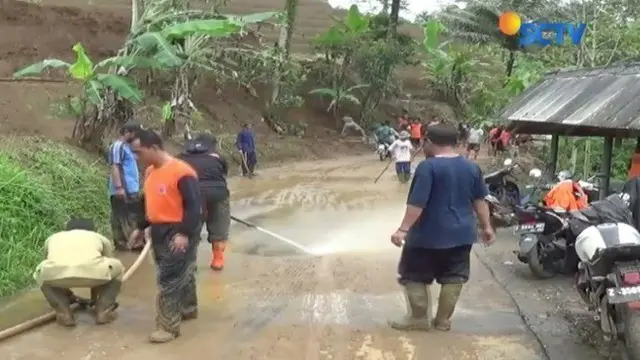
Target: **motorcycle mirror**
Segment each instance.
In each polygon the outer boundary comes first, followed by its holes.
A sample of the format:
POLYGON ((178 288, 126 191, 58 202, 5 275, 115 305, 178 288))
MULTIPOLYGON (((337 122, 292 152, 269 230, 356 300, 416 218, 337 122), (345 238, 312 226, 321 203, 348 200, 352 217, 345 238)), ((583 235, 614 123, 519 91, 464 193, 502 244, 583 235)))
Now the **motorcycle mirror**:
POLYGON ((541 170, 537 168, 534 168, 530 170, 529 175, 530 177, 535 178, 540 178, 542 176, 542 172, 541 170))
POLYGON ((503 164, 505 165, 503 166, 510 166, 513 162, 513 160, 509 158, 505 160, 503 164))

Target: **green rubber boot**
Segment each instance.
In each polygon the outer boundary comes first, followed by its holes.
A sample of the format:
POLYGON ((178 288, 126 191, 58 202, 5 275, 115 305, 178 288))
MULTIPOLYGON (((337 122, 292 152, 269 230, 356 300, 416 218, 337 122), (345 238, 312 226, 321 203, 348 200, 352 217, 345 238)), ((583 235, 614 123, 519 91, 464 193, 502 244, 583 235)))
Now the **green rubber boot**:
POLYGON ((407 303, 407 314, 402 318, 398 320, 391 320, 387 323, 394 329, 404 331, 429 331, 432 325, 431 306, 429 287, 430 286, 420 283, 407 282, 404 286, 404 290, 407 303))
POLYGON ((453 314, 461 292, 463 284, 445 284, 441 286, 438 304, 437 312, 432 326, 437 330, 444 331, 450 331, 451 327, 451 323, 450 319, 453 314))

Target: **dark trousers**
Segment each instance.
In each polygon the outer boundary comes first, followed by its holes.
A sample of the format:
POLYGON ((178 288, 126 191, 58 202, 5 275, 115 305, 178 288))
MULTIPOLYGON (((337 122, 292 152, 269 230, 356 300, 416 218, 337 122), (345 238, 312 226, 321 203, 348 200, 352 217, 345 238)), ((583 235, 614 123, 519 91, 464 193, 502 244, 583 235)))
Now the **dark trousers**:
POLYGON ((440 284, 458 284, 468 282, 470 271, 470 259, 471 245, 465 245, 456 247, 444 249, 430 249, 403 247, 398 269, 399 279, 399 283, 403 285, 408 282, 431 284, 434 280, 440 284))
POLYGON ((120 197, 112 195, 110 198, 111 212, 111 220, 112 232, 115 245, 117 250, 123 250, 127 248, 128 239, 132 232, 136 229, 138 220, 141 213, 141 208, 140 199, 138 193, 130 194, 125 197, 120 197))
POLYGON ((255 151, 242 151, 241 155, 242 155, 243 159, 242 164, 242 175, 244 176, 249 175, 253 175, 255 167, 257 163, 257 155, 255 151))
POLYGON ((198 228, 197 235, 190 239, 186 252, 175 251, 170 247, 176 232, 174 226, 166 224, 151 224, 152 247, 157 269, 157 279, 158 291, 156 309, 156 327, 179 336, 182 318, 196 311, 198 303, 196 292, 196 283, 195 279, 197 247, 200 239, 198 228))
POLYGON ((203 215, 208 234, 207 240, 211 243, 218 241, 228 241, 230 224, 230 206, 229 197, 221 199, 217 196, 205 193, 204 195, 205 199, 203 215))

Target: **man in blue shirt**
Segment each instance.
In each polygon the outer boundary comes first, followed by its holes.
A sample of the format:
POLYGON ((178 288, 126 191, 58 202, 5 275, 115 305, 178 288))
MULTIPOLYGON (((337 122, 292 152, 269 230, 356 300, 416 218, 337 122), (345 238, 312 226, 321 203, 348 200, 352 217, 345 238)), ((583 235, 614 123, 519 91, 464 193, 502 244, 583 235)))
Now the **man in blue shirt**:
POLYGON ((129 144, 133 140, 135 132, 141 129, 139 124, 128 122, 120 130, 120 137, 109 147, 109 156, 108 160, 110 169, 109 184, 109 188, 111 208, 111 219, 112 229, 116 250, 126 250, 129 236, 135 230, 140 212, 140 184, 139 173, 137 163, 129 144))
POLYGON ((242 157, 242 175, 245 176, 252 177, 254 174, 255 165, 257 164, 257 157, 255 141, 255 137, 250 124, 244 124, 242 130, 238 134, 236 140, 236 146, 242 157))
POLYGON ((418 165, 410 188, 405 215, 398 229, 391 237, 392 244, 403 248, 399 266, 399 283, 403 286, 408 302, 408 313, 402 320, 389 322, 390 327, 400 330, 428 330, 432 327, 444 331, 450 330, 450 321, 464 283, 468 281, 470 269, 470 254, 472 245, 477 240, 476 215, 481 229, 482 241, 487 245, 493 241, 494 235, 489 219, 489 210, 484 198, 488 193, 479 166, 455 152, 457 140, 457 129, 444 125, 431 125, 428 129, 424 150, 427 158, 418 165), (429 288, 434 280, 441 285, 437 313, 433 321, 430 313, 431 303, 429 288))

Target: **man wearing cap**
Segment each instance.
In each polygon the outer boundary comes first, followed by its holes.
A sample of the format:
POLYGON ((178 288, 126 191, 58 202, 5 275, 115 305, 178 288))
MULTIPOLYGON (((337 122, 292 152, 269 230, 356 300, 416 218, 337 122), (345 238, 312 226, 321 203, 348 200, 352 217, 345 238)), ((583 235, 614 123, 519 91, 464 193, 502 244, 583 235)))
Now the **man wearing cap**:
POLYGON ((207 239, 212 248, 212 255, 210 266, 213 270, 218 271, 222 270, 225 262, 224 254, 229 234, 230 220, 230 206, 229 199, 230 193, 227 185, 228 165, 225 159, 216 151, 217 145, 217 139, 211 135, 205 134, 200 134, 193 140, 188 140, 185 144, 185 151, 177 157, 190 165, 197 173, 201 196, 203 197, 203 213, 208 235, 207 239))
POLYGON ((133 153, 130 148, 130 144, 136 131, 142 129, 138 123, 128 122, 120 129, 120 136, 109 148, 108 164, 110 168, 109 187, 111 210, 111 220, 113 237, 116 249, 122 251, 128 249, 128 238, 136 227, 140 210, 140 204, 139 195, 140 189, 139 172, 136 160, 133 153))
POLYGON ((405 183, 409 181, 411 176, 411 155, 413 148, 412 142, 410 140, 410 134, 406 131, 401 131, 399 135, 399 139, 395 140, 389 147, 389 151, 392 155, 395 162, 396 173, 401 183, 405 183))

